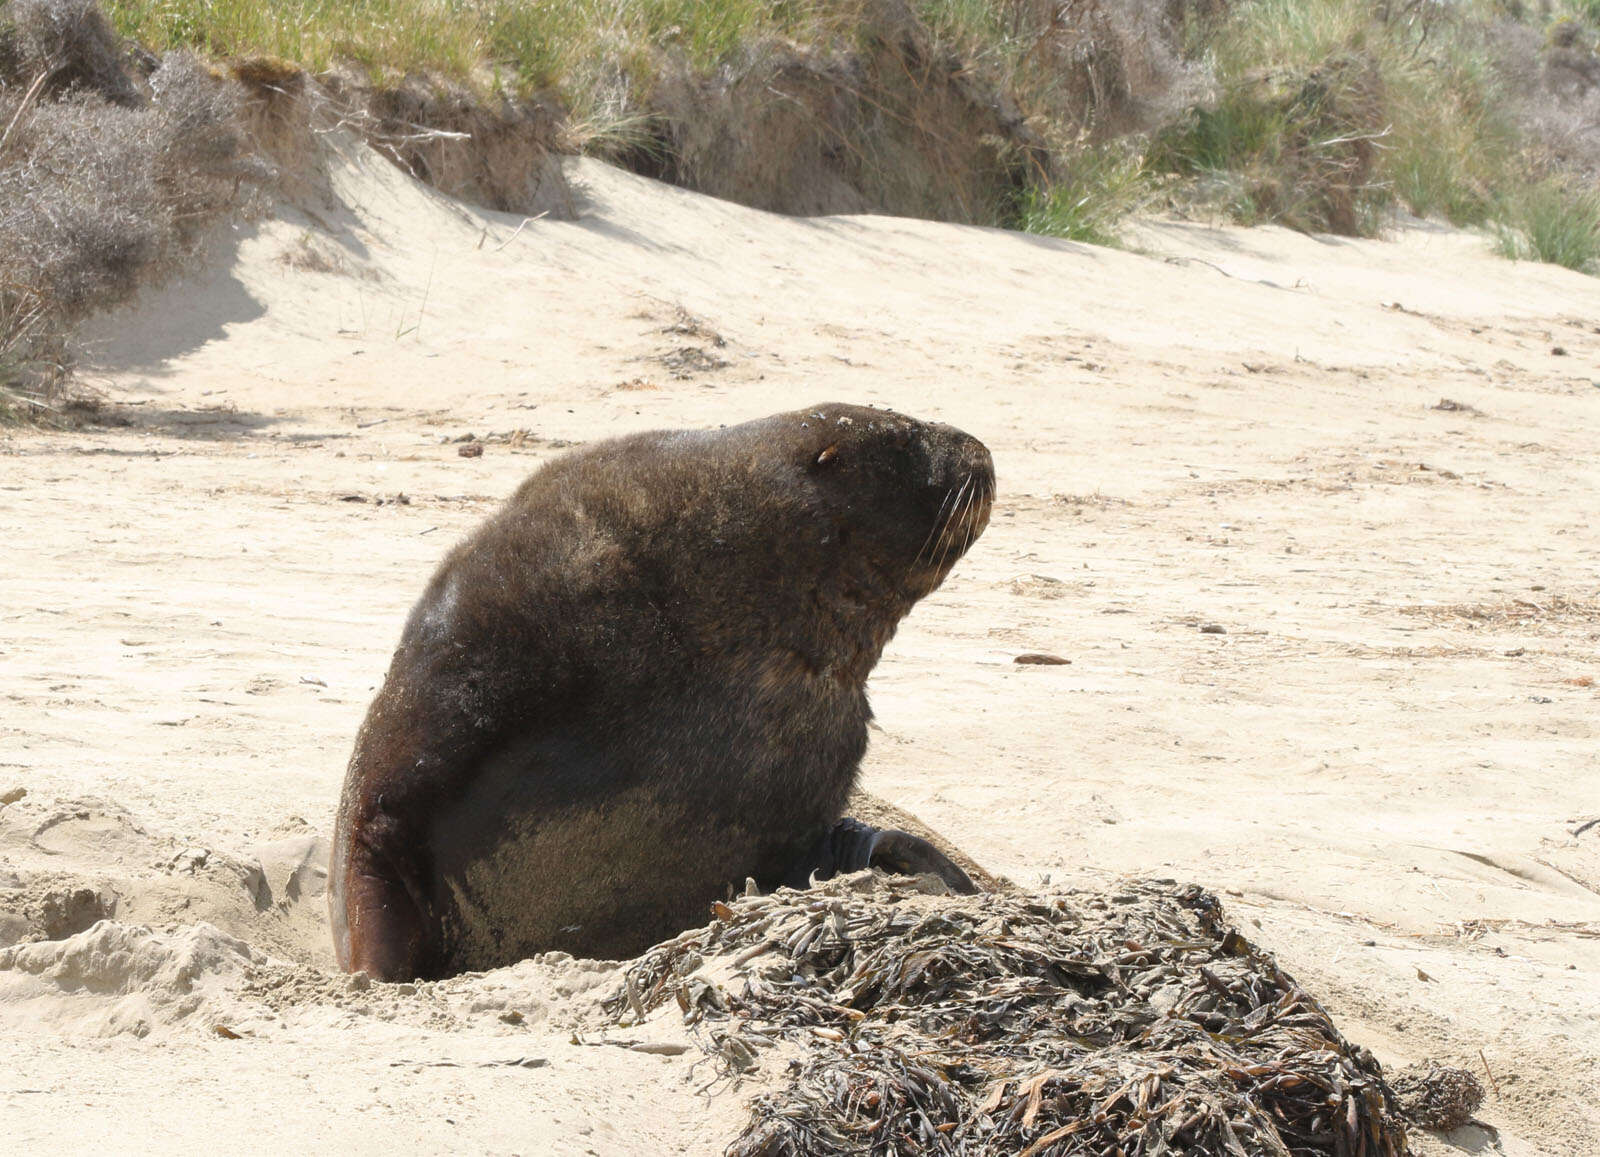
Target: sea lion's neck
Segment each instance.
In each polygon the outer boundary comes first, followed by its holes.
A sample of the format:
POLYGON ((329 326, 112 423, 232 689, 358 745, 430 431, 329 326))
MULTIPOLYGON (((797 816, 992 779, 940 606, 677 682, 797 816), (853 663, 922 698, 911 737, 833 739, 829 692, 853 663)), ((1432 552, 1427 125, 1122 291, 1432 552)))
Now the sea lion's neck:
POLYGON ((900 622, 916 600, 906 595, 889 571, 864 559, 855 559, 832 575, 824 576, 816 586, 816 611, 809 621, 822 675, 843 684, 862 688, 900 622))

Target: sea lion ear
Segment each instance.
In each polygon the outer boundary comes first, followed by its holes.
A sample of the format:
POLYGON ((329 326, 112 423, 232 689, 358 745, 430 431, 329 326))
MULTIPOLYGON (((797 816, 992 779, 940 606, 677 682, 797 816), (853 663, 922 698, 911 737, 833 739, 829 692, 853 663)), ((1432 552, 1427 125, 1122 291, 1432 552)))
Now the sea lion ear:
POLYGON ((835 459, 839 448, 837 443, 829 446, 820 452, 815 460, 815 465, 826 465, 835 459))

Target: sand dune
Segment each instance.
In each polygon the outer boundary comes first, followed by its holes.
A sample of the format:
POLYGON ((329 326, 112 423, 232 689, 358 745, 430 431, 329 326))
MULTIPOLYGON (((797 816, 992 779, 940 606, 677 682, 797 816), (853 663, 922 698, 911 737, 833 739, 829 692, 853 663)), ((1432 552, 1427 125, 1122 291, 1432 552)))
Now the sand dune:
MULTIPOLYGON (((877 671, 865 786, 952 837, 982 864, 1022 883, 1169 876, 1204 884, 1387 1065, 1432 1058, 1491 1074, 1482 1116, 1508 1155, 1600 1152, 1600 779, 1596 759, 1600 626, 1600 280, 1491 257, 1483 238, 1420 224, 1379 242, 1152 222, 1129 252, 905 219, 781 219, 578 160, 569 169, 571 219, 522 220, 451 203, 345 141, 321 195, 222 239, 208 268, 91 328, 85 354, 127 425, 0 433, 0 702, 0 1120, 16 1151, 133 1150, 718 1153, 743 1123, 745 1090, 712 1087, 683 1029, 658 1019, 646 1053, 600 1038, 591 1014, 606 968, 553 957, 421 989, 363 986, 333 972, 323 902, 325 843, 350 742, 409 606, 438 557, 537 464, 569 445, 652 426, 717 424, 822 400, 873 402, 962 425, 994 449, 1001 496, 990 528, 947 585, 912 614, 877 671), (1016 666, 1028 651, 1055 652, 1071 665, 1016 666), (486 452, 463 459, 453 441, 471 433, 486 452)), ((1489 1130, 1417 1140, 1421 1153, 1494 1151, 1489 1130)))

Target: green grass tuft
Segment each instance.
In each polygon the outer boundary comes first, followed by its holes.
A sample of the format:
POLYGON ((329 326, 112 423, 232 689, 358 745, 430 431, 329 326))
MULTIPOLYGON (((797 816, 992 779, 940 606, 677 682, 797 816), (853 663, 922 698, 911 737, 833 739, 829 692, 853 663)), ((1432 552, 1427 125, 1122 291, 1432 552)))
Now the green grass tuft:
POLYGON ((484 29, 481 11, 471 4, 415 0, 276 0, 272 3, 256 3, 251 0, 106 0, 105 9, 120 31, 156 51, 190 47, 217 56, 271 56, 287 59, 314 71, 326 70, 340 60, 350 61, 381 77, 425 70, 462 78, 483 60, 484 29))
POLYGON ((601 59, 617 60, 652 49, 681 55, 689 65, 705 72, 729 60, 761 35, 800 33, 823 25, 852 7, 847 0, 282 0, 268 5, 241 0, 106 0, 106 9, 120 30, 155 50, 189 46, 217 56, 277 56, 319 73, 341 62, 356 64, 379 83, 420 72, 465 81, 487 74, 511 81, 520 94, 546 91, 582 99, 601 59))
POLYGON ((1529 259, 1560 265, 1583 273, 1600 274, 1600 191, 1570 182, 1552 179, 1534 186, 1504 209, 1496 226, 1497 247, 1503 255, 1515 259, 1529 259))
POLYGON ((1050 185, 1036 185, 1022 190, 1011 221, 1018 230, 1103 246, 1121 246, 1117 225, 1149 200, 1142 156, 1122 148, 1106 146, 1083 149, 1069 164, 1069 176, 1050 185))

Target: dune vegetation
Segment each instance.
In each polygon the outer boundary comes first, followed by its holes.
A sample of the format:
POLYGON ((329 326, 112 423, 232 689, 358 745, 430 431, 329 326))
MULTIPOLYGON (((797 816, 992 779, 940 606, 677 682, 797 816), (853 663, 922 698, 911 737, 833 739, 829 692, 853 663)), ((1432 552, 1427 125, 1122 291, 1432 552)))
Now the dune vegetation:
MULTIPOLYGON (((784 213, 888 212, 1020 229, 1101 244, 1117 244, 1120 222, 1135 212, 1168 212, 1355 235, 1376 235, 1401 212, 1485 229, 1504 255, 1600 272, 1600 3, 1583 0, 821 0, 301 0, 266 5, 227 0, 12 0, 0 6, 0 387, 14 406, 29 395, 19 384, 58 376, 71 322, 180 265, 219 216, 239 212, 273 170, 243 108, 308 85, 335 95, 355 128, 389 125, 468 140, 486 123, 545 152, 587 151, 677 184, 784 213)), ((438 165, 392 135, 386 151, 423 179, 438 179, 438 165)), ((516 195, 483 192, 484 183, 456 191, 514 211, 516 195)))
MULTIPOLYGON (((1117 217, 1152 201, 1209 204, 1235 218, 1350 233, 1374 233, 1393 207, 1462 224, 1498 223, 1519 254, 1584 268, 1596 259, 1594 205, 1574 176, 1593 176, 1600 140, 1578 141, 1600 74, 1600 3, 1583 0, 1190 0, 1063 3, 1034 0, 914 0, 903 16, 925 29, 929 44, 1018 110, 1043 141, 1050 161, 1009 200, 985 207, 996 223, 1104 241, 1117 217)), ((868 0, 548 0, 306 0, 265 6, 234 0, 108 0, 107 10, 122 32, 153 51, 188 47, 214 56, 269 55, 318 71, 351 65, 379 86, 419 73, 554 102, 598 140, 649 134, 653 89, 675 73, 717 81, 754 69, 781 44, 820 54, 858 54, 884 26, 886 4, 868 0)))

